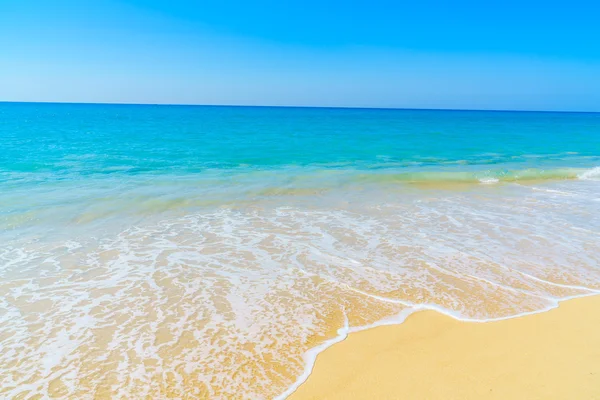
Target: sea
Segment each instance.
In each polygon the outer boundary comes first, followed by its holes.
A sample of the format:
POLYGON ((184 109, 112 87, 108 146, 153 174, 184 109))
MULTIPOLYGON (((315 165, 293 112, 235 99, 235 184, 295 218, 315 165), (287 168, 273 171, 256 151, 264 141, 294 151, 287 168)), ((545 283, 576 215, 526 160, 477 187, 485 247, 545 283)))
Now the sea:
POLYGON ((383 324, 400 324, 414 311, 429 309, 466 321, 484 322, 546 311, 567 299, 600 293, 600 113, 587 113, 194 106, 0 103, 0 399, 284 399, 308 377, 317 354, 351 332, 383 324))

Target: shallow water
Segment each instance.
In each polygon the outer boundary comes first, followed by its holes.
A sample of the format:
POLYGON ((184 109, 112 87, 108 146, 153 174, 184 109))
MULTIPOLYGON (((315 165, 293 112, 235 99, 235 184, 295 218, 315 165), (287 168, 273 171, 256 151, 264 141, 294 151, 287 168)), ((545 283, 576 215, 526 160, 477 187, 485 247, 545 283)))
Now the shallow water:
POLYGON ((463 319, 482 320, 504 318, 554 307, 558 300, 600 292, 600 114, 522 113, 483 112, 22 104, 0 104, 0 398, 273 398, 285 392, 306 371, 307 351, 337 337, 338 330, 400 320, 413 310, 426 306, 463 319))

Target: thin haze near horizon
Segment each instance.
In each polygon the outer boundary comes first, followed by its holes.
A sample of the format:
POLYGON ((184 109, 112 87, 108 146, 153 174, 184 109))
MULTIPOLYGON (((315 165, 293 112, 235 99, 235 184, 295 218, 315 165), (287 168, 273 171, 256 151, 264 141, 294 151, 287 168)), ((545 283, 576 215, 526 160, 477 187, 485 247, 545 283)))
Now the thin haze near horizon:
POLYGON ((551 2, 510 0, 496 4, 458 0, 454 2, 427 0, 422 2, 313 0, 286 2, 267 0, 247 2, 225 0, 217 2, 182 0, 98 0, 93 2, 29 0, 3 0, 0 5, 0 101, 302 106, 592 111, 600 111, 600 26, 597 22, 600 4, 592 1, 551 2))

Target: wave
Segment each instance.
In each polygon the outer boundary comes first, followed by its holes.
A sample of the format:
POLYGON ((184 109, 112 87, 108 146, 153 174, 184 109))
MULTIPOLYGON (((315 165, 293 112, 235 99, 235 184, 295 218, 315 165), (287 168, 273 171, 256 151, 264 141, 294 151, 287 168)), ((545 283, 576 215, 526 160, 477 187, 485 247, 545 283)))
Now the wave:
POLYGON ((586 180, 600 180, 600 167, 596 167, 591 169, 587 170, 578 176, 579 179, 586 180))
POLYGON ((525 182, 544 181, 567 180, 591 180, 600 179, 600 167, 596 167, 591 169, 577 168, 566 168, 544 169, 533 168, 510 170, 488 171, 424 171, 381 173, 359 174, 356 179, 362 182, 383 183, 392 183, 396 182, 411 183, 469 183, 492 184, 503 182, 525 182))

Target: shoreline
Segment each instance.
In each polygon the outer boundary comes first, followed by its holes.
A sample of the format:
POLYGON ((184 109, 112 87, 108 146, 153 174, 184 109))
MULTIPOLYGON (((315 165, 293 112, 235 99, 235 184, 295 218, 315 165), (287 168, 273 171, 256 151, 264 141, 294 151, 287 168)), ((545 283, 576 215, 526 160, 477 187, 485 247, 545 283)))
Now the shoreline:
MULTIPOLYGON (((460 365, 461 360, 486 351, 504 351, 503 358, 495 361, 506 366, 507 359, 515 358, 511 368, 503 371, 496 370, 489 376, 500 373, 514 374, 521 370, 525 360, 518 360, 523 354, 512 348, 522 346, 523 334, 530 342, 531 331, 538 332, 540 327, 550 327, 553 331, 541 332, 543 340, 553 342, 560 331, 562 335, 573 336, 574 332, 587 332, 586 340, 593 341, 596 351, 568 353, 568 346, 553 349, 552 357, 560 360, 557 365, 565 365, 574 358, 591 357, 596 363, 587 363, 594 371, 589 373, 599 382, 592 387, 600 400, 600 303, 600 297, 596 291, 589 294, 559 300, 554 307, 516 315, 486 320, 463 319, 432 306, 420 306, 405 311, 395 317, 367 326, 351 328, 346 325, 338 330, 337 336, 305 353, 306 368, 303 374, 283 393, 274 399, 281 400, 323 399, 382 398, 440 398, 478 399, 485 394, 475 387, 468 391, 470 385, 456 386, 455 378, 444 383, 444 362, 446 350, 437 355, 414 357, 414 352, 428 353, 428 346, 441 350, 439 342, 443 340, 449 341, 448 350, 464 349, 451 363, 460 365), (425 383, 414 392, 407 392, 401 382, 422 381, 437 373, 441 374, 439 382, 425 383), (413 353, 411 360, 417 364, 425 362, 429 367, 421 372, 422 376, 412 370, 411 362, 398 355, 405 350, 413 353), (459 332, 459 336, 452 339, 431 335, 431 327, 444 331, 459 332), (471 336, 485 339, 486 346, 480 348, 469 348, 471 336), (424 387, 436 387, 437 394, 419 391, 424 387), (501 337, 498 343, 498 333, 509 330, 511 335, 501 337), (506 337, 519 337, 520 341, 515 341, 514 346, 506 337), (454 390, 462 391, 457 397, 453 397, 454 390), (390 378, 387 382, 382 377, 390 378)), ((510 385, 498 387, 495 394, 485 393, 490 398, 514 397, 515 393, 501 394, 512 389, 510 385)), ((487 369, 472 365, 465 369, 465 376, 486 375, 487 369)), ((536 339, 532 341, 532 357, 548 357, 548 353, 535 348, 536 339)), ((534 393, 522 393, 523 397, 515 398, 569 398, 565 397, 537 397, 534 387, 534 393)), ((569 388, 590 388, 586 384, 573 384, 569 388)), ((537 384, 545 387, 548 382, 542 381, 537 384)), ((582 340, 576 338, 570 343, 577 343, 582 340)), ((577 362, 576 367, 586 368, 577 362)), ((535 386, 534 380, 529 387, 535 386)), ((525 355, 530 352, 525 348, 525 355)))

